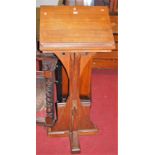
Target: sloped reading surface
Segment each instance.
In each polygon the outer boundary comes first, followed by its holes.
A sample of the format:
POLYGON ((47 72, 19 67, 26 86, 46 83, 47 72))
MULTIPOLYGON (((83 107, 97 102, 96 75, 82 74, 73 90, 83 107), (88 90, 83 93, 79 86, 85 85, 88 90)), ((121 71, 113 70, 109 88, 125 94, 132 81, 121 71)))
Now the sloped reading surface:
POLYGON ((75 6, 77 7, 69 6, 42 6, 40 10, 41 10, 40 15, 40 38, 41 48, 46 49, 81 49, 113 49, 114 47, 114 39, 112 34, 112 30, 108 13, 108 9, 107 7, 99 6, 75 6))

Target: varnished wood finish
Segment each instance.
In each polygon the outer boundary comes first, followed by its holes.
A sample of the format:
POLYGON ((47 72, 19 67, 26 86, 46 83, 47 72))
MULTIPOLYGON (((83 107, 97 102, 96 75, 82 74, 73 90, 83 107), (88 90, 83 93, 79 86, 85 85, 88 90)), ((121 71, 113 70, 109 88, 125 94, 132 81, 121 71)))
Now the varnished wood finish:
POLYGON ((83 6, 84 4, 83 0, 65 0, 65 5, 70 6, 83 6))
POLYGON ((110 21, 108 13, 108 9, 107 7, 99 6, 94 7, 78 6, 74 7, 70 6, 64 6, 54 7, 47 6, 41 8, 40 17, 40 49, 43 51, 55 50, 60 51, 66 51, 70 52, 74 50, 77 50, 76 52, 83 52, 78 50, 89 50, 89 52, 95 52, 92 50, 95 50, 99 52, 103 52, 103 50, 113 49, 115 48, 114 39, 112 35, 111 36, 112 32, 110 25, 110 21))
POLYGON ((118 14, 118 0, 110 0, 110 7, 109 5, 110 9, 110 13, 113 14, 118 14))
MULTIPOLYGON (((92 61, 92 57, 87 63, 83 70, 83 71, 80 77, 80 98, 83 103, 85 101, 90 102, 91 88, 91 73, 92 67, 91 69, 92 61)), ((69 82, 67 74, 63 66, 62 73, 62 95, 65 99, 68 95, 69 91, 69 82)))
MULTIPOLYGON (((48 130, 49 135, 53 137, 68 135, 71 133, 69 131, 76 130, 77 130, 80 135, 91 134, 98 132, 96 128, 90 120, 89 116, 90 108, 90 104, 87 105, 83 104, 80 103, 79 90, 80 89, 79 85, 80 79, 79 81, 81 69, 84 68, 82 63, 81 62, 81 54, 76 53, 72 53, 68 55, 63 55, 63 56, 56 52, 55 53, 60 60, 61 60, 65 67, 65 69, 68 65, 69 63, 69 68, 67 71, 70 83, 69 88, 69 96, 67 102, 68 103, 58 103, 58 120, 56 124, 53 128, 49 128, 48 130), (68 61, 69 62, 62 61, 64 58, 65 56, 68 61)), ((89 54, 91 55, 93 54, 89 53, 87 59, 91 59, 91 56, 90 58, 89 54)))
POLYGON ((104 69, 118 69, 118 16, 110 16, 111 23, 114 37, 115 41, 116 48, 109 53, 96 53, 96 55, 94 55, 93 60, 92 66, 93 68, 104 69))
POLYGON ((82 6, 76 7, 67 6, 63 7, 41 7, 40 17, 40 49, 45 53, 53 53, 57 56, 64 66, 69 79, 69 95, 67 101, 64 103, 58 103, 58 119, 54 127, 48 129, 48 135, 52 137, 66 136, 70 136, 71 148, 71 153, 80 153, 79 141, 78 136, 81 135, 89 135, 97 133, 97 129, 90 119, 90 103, 86 103, 80 101, 80 84, 81 80, 80 79, 86 67, 92 60, 92 58, 96 51, 101 52, 109 52, 115 48, 114 40, 110 23, 107 7, 86 7, 82 6))
POLYGON ((114 14, 118 14, 118 0, 114 0, 114 5, 113 10, 114 14))
POLYGON ((69 90, 69 81, 68 76, 64 67, 62 67, 62 95, 65 100, 68 96, 69 90))
POLYGON ((88 101, 90 100, 91 92, 91 71, 92 57, 87 63, 83 70, 83 71, 80 78, 80 98, 82 99, 86 99, 88 101))
POLYGON ((78 138, 78 132, 76 131, 72 131, 74 132, 70 133, 70 139, 71 149, 72 147, 71 151, 72 153, 77 152, 75 153, 80 153, 80 146, 78 138))
POLYGON ((112 27, 113 34, 118 34, 118 16, 110 16, 110 19, 112 27))
MULTIPOLYGON (((117 71, 118 67, 118 59, 111 58, 105 59, 99 59, 98 56, 99 55, 95 56, 98 58, 93 60, 92 68, 97 69, 116 69, 117 71)), ((104 55, 103 53, 102 56, 104 55)))

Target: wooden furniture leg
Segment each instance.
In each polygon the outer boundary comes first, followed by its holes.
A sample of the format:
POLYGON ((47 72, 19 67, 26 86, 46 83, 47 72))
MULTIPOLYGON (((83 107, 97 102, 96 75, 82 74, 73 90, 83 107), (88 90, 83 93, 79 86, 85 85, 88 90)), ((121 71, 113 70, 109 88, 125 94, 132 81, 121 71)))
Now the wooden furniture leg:
MULTIPOLYGON (((92 59, 94 58, 90 59, 84 68, 82 73, 80 77, 80 96, 81 102, 87 102, 87 103, 89 102, 90 104, 91 98, 91 79, 92 63, 92 59)), ((62 69, 62 75, 61 73, 62 77, 62 97, 64 100, 65 101, 68 95, 69 91, 69 87, 68 83, 69 83, 67 74, 63 66, 62 69)), ((60 93, 59 91, 58 93, 60 93)))
POLYGON ((70 141, 71 149, 71 153, 74 153, 72 154, 76 153, 80 153, 80 146, 78 136, 78 132, 76 131, 74 131, 70 133, 70 141))
POLYGON ((70 125, 70 134, 71 152, 74 153, 79 153, 80 151, 79 141, 78 136, 78 122, 80 118, 79 117, 80 104, 79 89, 79 83, 80 77, 79 79, 80 71, 80 60, 81 56, 82 55, 73 53, 73 54, 70 55, 70 96, 71 108, 70 125))

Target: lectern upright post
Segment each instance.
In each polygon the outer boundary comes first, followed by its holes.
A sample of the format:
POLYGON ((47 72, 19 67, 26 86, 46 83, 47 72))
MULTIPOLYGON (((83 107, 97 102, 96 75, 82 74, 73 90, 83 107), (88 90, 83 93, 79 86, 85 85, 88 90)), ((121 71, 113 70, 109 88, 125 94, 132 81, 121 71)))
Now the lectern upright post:
POLYGON ((78 136, 81 135, 90 135, 94 134, 98 131, 94 124, 90 121, 90 103, 80 102, 79 91, 80 76, 83 72, 84 68, 91 59, 95 52, 111 52, 115 47, 110 21, 108 13, 108 8, 103 6, 42 6, 40 14, 40 50, 44 53, 53 53, 57 56, 64 66, 68 75, 69 79, 69 95, 66 103, 57 103, 58 107, 58 119, 54 127, 48 127, 48 135, 52 137, 56 137, 67 136, 70 138, 71 152, 74 153, 80 153, 80 146, 78 136))

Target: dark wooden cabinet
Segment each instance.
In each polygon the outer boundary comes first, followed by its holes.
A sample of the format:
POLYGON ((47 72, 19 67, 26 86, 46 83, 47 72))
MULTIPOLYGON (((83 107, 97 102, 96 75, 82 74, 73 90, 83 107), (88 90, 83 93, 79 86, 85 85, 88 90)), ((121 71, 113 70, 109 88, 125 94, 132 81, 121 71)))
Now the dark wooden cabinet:
POLYGON ((110 16, 110 18, 112 26, 113 33, 115 41, 116 49, 111 52, 103 53, 96 53, 96 54, 93 58, 92 66, 93 68, 104 69, 118 69, 118 16, 110 16))

